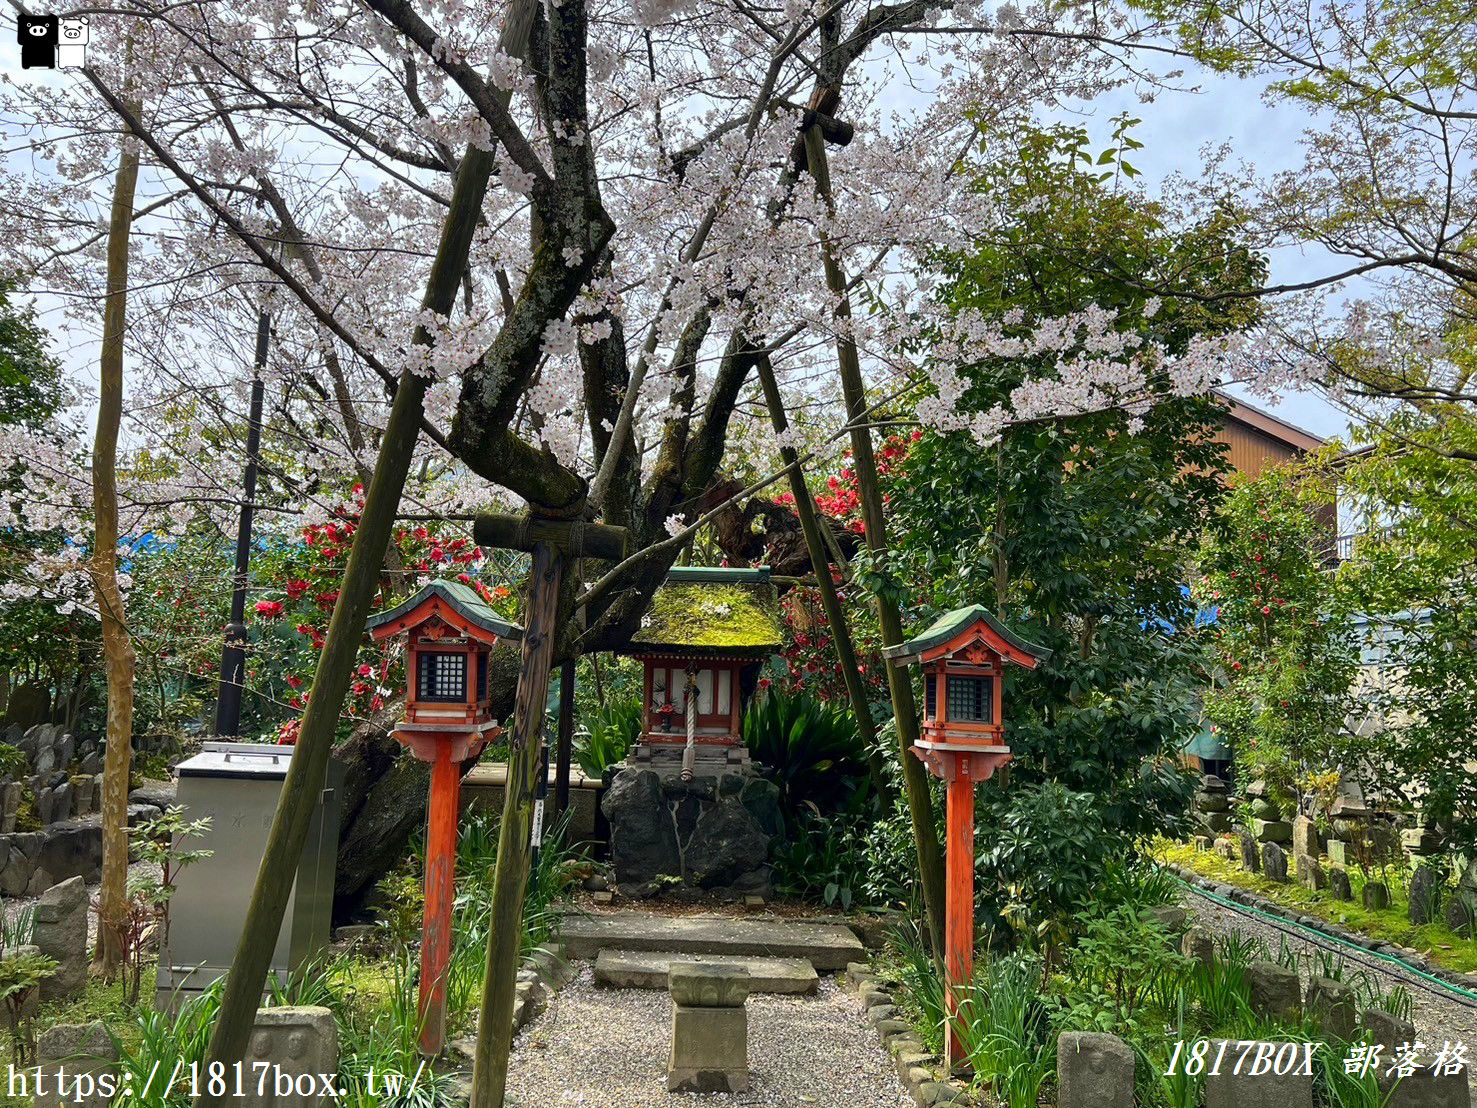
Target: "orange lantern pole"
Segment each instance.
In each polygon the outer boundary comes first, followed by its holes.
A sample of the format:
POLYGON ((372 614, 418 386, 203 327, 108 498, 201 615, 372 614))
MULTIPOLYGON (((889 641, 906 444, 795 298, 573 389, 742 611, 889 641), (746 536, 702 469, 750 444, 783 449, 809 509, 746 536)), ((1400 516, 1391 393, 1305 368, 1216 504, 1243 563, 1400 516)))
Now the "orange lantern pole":
POLYGON ((912 751, 932 773, 947 783, 946 801, 944 966, 946 1015, 945 1058, 951 1072, 968 1061, 959 1033, 960 1008, 973 981, 974 923, 974 783, 987 780, 1013 757, 1003 738, 1001 677, 1005 663, 1033 668, 1051 653, 1016 636, 982 606, 976 605, 948 612, 916 637, 883 650, 889 662, 921 664, 925 689, 923 722, 912 751))
POLYGON ((446 978, 450 959, 454 897, 454 878, 458 829, 460 765, 452 760, 451 743, 438 743, 432 766, 428 807, 425 884, 425 913, 421 954, 421 981, 418 1011, 421 1029, 419 1040, 422 1052, 433 1055, 439 1052, 445 1036, 446 1003, 446 978))
POLYGON ((946 908, 945 931, 946 1010, 948 1018, 945 1030, 946 1061, 951 1070, 963 1060, 964 1054, 958 1036, 958 1008, 964 989, 973 981, 974 924, 974 782, 970 776, 970 755, 957 755, 951 760, 953 772, 947 783, 946 806, 946 908))
POLYGON ((499 640, 521 638, 522 630, 502 619, 471 587, 461 583, 433 582, 404 603, 371 618, 367 624, 375 641, 404 636, 408 643, 406 717, 395 729, 395 736, 417 759, 431 763, 426 835, 425 894, 418 1007, 420 1051, 431 1057, 441 1053, 446 1033, 446 982, 451 953, 461 765, 476 756, 503 730, 490 715, 486 655, 499 640))

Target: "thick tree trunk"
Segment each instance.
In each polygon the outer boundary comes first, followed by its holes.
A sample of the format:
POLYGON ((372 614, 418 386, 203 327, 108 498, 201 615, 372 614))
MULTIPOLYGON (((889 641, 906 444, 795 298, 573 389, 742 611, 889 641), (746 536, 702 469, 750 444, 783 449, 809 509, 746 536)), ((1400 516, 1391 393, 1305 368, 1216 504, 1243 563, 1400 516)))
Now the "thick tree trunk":
MULTIPOLYGON (((896 721, 905 791, 918 855, 922 892, 934 951, 942 951, 945 904, 944 862, 933 813, 927 770, 911 751, 919 736, 917 709, 908 668, 888 661, 887 672, 896 721)), ((828 288, 838 301, 835 313, 840 324, 836 344, 841 382, 849 420, 858 425, 865 419, 868 407, 855 344, 849 337, 850 306, 846 278, 833 245, 823 231, 820 244, 828 288)), ((854 469, 857 475, 867 546, 874 556, 885 554, 887 546, 881 496, 870 432, 865 426, 853 426, 851 437, 854 469)), ((804 132, 807 162, 821 198, 829 208, 833 206, 825 142, 819 125, 813 125, 804 132)), ((883 647, 903 642, 900 613, 892 598, 879 594, 875 597, 883 647)))
POLYGON ((95 960, 109 980, 122 963, 123 949, 109 922, 123 920, 128 862, 127 809, 131 755, 135 654, 129 635, 117 573, 118 517, 116 458, 123 399, 123 364, 129 241, 140 155, 138 139, 125 133, 121 147, 110 216, 97 426, 92 455, 94 542, 90 570, 102 628, 104 665, 107 687, 107 739, 102 796, 103 849, 102 882, 99 898, 100 925, 95 960))

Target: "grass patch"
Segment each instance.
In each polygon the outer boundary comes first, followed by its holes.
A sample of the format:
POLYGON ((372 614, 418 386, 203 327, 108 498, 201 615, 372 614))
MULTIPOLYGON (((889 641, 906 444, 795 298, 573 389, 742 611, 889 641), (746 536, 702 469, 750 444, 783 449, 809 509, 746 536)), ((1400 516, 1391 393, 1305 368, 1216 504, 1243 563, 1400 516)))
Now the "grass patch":
MULTIPOLYGON (((1405 913, 1408 894, 1402 880, 1390 882, 1391 907, 1382 911, 1363 908, 1362 889, 1367 879, 1355 868, 1347 869, 1355 899, 1347 902, 1334 899, 1327 891, 1314 892, 1294 883, 1282 884, 1241 869, 1212 852, 1199 850, 1191 844, 1160 841, 1154 845, 1153 855, 1162 862, 1178 864, 1213 880, 1242 888, 1310 916, 1355 930, 1373 939, 1421 951, 1435 964, 1456 972, 1477 973, 1477 941, 1460 938, 1440 923, 1413 926, 1405 913)), ((1289 875, 1295 874, 1294 860, 1289 856, 1289 875)))

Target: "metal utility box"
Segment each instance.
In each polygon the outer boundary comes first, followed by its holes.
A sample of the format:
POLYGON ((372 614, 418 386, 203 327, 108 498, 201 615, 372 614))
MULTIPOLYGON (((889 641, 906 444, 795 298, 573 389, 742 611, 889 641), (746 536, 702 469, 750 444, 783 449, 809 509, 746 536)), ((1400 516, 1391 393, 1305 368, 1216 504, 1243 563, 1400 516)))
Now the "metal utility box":
MULTIPOLYGON (((184 844, 184 849, 210 849, 213 854, 180 870, 170 905, 170 927, 166 949, 161 951, 156 1000, 160 1008, 174 1009, 181 1001, 197 995, 226 974, 233 960, 270 829, 295 747, 221 741, 205 743, 201 753, 179 765, 177 803, 186 808, 185 819, 211 818, 209 832, 184 844)), ((327 946, 330 936, 343 775, 342 765, 330 760, 324 791, 314 809, 310 828, 270 965, 280 979, 327 946)))

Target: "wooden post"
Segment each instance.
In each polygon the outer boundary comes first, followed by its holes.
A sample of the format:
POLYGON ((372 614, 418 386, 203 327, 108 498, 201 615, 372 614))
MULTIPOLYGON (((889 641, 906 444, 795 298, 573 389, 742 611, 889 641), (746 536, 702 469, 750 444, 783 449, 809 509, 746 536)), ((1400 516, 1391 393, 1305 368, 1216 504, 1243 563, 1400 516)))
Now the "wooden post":
POLYGON ((558 742, 556 754, 556 773, 555 800, 553 818, 557 819, 568 809, 570 785, 576 673, 576 659, 568 658, 562 662, 560 674, 560 708, 558 724, 558 742))
POLYGON ((516 982, 523 929, 522 912, 531 856, 532 809, 539 770, 546 767, 540 747, 557 631, 556 624, 565 563, 597 550, 604 556, 623 558, 628 535, 623 529, 586 523, 485 515, 474 521, 474 535, 479 543, 531 550, 532 558, 527 591, 520 671, 514 705, 508 772, 494 877, 485 974, 478 1025, 470 1108, 502 1108, 505 1096, 516 982))
POLYGON ((958 1007, 973 979, 974 918, 974 782, 970 772, 969 754, 955 754, 947 783, 945 968, 945 981, 948 1021, 946 1025, 946 1066, 951 1071, 965 1059, 956 1029, 958 1007))
POLYGON ((425 911, 421 957, 421 972, 418 1014, 421 1028, 419 1042, 422 1053, 432 1057, 439 1055, 444 1042, 446 1014, 446 978, 451 954, 455 867, 459 802, 460 765, 452 760, 452 743, 438 742, 431 772, 427 825, 425 888, 425 911))

